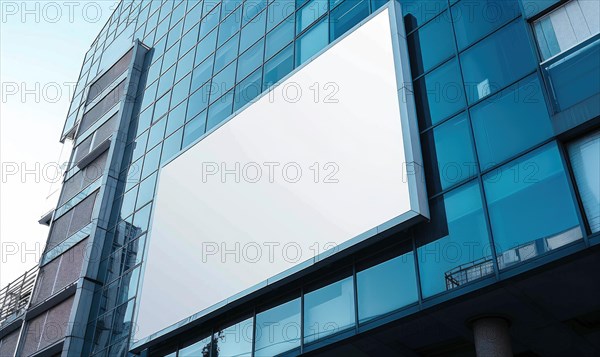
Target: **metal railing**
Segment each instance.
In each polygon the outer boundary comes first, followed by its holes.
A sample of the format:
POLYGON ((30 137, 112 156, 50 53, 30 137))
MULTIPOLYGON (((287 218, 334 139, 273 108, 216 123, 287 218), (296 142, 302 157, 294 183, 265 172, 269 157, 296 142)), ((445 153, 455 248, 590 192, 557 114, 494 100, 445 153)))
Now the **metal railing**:
POLYGON ((0 327, 6 323, 10 323, 25 312, 34 288, 35 283, 38 272, 38 266, 35 267, 26 272, 21 276, 0 290, 0 327))

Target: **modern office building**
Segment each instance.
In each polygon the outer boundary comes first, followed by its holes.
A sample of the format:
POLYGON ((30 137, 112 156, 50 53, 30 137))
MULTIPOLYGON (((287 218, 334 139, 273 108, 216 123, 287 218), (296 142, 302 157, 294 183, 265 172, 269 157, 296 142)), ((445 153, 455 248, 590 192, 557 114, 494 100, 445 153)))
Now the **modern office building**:
POLYGON ((0 291, 0 356, 299 356, 599 356, 600 344, 600 1, 590 0, 123 0, 88 50, 61 138, 75 143, 57 208, 41 220, 51 228, 40 266, 0 291))

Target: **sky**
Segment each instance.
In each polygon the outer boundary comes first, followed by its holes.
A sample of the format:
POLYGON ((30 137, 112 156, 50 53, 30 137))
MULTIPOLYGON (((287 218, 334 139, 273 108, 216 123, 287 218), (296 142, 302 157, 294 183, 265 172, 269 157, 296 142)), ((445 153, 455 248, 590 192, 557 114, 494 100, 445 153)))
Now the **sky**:
POLYGON ((59 141, 75 84, 86 52, 114 9, 117 1, 111 0, 88 1, 13 1, 0 0, 0 160, 1 166, 0 189, 0 289, 38 263, 48 234, 48 227, 39 224, 38 220, 56 204, 60 187, 59 163, 68 160, 71 148, 67 141, 64 146, 59 141))

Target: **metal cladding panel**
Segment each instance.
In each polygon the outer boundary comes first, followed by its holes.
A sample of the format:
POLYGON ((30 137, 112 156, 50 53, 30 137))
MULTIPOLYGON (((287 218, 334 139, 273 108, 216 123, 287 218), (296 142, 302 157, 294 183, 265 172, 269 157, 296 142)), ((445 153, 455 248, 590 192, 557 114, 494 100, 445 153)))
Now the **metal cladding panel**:
POLYGON ((186 318, 249 289, 267 285, 267 279, 301 269, 337 249, 344 249, 381 231, 421 215, 428 216, 427 208, 422 205, 424 191, 415 189, 414 177, 408 177, 406 165, 420 164, 420 152, 416 156, 414 139, 407 127, 410 120, 406 103, 400 100, 406 58, 400 55, 394 18, 387 8, 342 39, 187 150, 161 170, 137 316, 137 339, 145 338, 186 318))

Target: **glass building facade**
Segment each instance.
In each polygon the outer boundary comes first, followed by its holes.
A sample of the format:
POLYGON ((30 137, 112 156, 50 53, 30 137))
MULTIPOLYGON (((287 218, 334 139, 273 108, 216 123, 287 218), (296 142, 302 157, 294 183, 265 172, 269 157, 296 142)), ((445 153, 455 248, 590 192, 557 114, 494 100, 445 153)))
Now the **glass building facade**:
MULTIPOLYGON (((450 304, 479 289, 487 289, 576 253, 593 249, 600 241, 600 4, 593 0, 394 0, 402 9, 412 80, 408 85, 416 107, 431 219, 401 231, 261 299, 252 299, 222 314, 216 314, 180 333, 156 340, 134 341, 134 314, 146 240, 160 168, 207 133, 361 23, 391 4, 384 0, 123 0, 93 43, 84 60, 76 90, 61 138, 76 143, 54 219, 29 309, 37 311, 12 330, 1 334, 0 350, 16 356, 53 355, 125 356, 129 353, 154 356, 250 356, 299 355, 352 339, 394 321, 409 318, 440 304, 450 304), (53 317, 65 322, 49 341, 46 320, 53 317), (87 249, 89 256, 84 260, 76 252, 87 249)), ((0 330, 11 327, 3 321, 0 330)))

